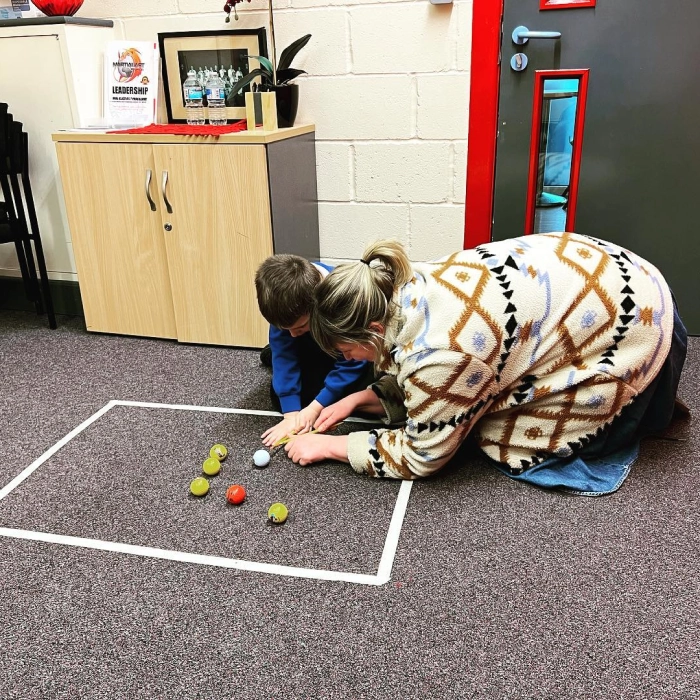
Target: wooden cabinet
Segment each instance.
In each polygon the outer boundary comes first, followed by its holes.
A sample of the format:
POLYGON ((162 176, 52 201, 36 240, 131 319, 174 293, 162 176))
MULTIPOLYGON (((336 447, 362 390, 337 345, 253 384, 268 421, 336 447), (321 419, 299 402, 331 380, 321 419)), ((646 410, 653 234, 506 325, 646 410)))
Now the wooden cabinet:
POLYGON ((133 140, 136 135, 54 134, 80 288, 88 330, 176 339, 183 342, 258 347, 267 343, 267 325, 258 310, 253 279, 259 263, 274 252, 290 252, 314 259, 319 253, 313 127, 299 127, 278 132, 242 132, 215 140, 208 137, 168 137, 133 140))

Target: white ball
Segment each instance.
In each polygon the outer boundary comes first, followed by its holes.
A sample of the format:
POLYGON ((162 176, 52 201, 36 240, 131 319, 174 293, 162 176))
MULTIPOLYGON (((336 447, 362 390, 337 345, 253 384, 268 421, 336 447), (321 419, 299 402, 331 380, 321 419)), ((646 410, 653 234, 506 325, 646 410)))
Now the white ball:
POLYGON ((268 465, 270 460, 270 454, 265 450, 260 449, 256 451, 253 456, 253 461, 256 467, 264 467, 268 465))

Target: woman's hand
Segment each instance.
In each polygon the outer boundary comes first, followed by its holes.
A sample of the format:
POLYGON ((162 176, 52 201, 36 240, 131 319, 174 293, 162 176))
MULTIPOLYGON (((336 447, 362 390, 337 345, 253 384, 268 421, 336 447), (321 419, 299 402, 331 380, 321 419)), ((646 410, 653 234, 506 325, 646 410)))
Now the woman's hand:
POLYGON ((298 410, 284 414, 283 420, 274 426, 266 430, 261 436, 264 445, 270 447, 279 440, 294 434, 296 429, 298 410))
POLYGON ((348 462, 347 449, 347 436, 331 436, 315 434, 306 434, 293 437, 285 446, 285 450, 292 461, 303 466, 327 459, 334 459, 339 461, 348 462))
POLYGON ((357 394, 350 394, 339 401, 324 408, 323 408, 313 426, 318 432, 322 433, 336 425, 352 414, 356 407, 357 403, 357 394))
POLYGON ((339 401, 323 409, 315 422, 313 427, 319 432, 325 432, 344 420, 357 410, 361 410, 376 415, 381 415, 385 412, 382 405, 376 394, 370 389, 366 389, 349 395, 339 401))

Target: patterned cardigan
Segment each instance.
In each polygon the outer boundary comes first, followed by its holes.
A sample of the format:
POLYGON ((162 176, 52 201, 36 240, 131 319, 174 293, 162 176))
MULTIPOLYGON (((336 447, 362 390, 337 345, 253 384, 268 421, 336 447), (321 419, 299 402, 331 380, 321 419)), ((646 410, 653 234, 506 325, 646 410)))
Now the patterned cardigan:
POLYGON ((516 474, 552 456, 567 457, 589 442, 652 382, 669 353, 673 326, 673 301, 666 281, 653 265, 615 244, 572 233, 550 233, 496 242, 459 252, 434 262, 414 264, 414 278, 396 292, 397 311, 387 330, 382 356, 377 365, 386 375, 373 386, 386 411, 387 423, 403 422, 403 427, 351 433, 348 438, 348 454, 352 469, 375 476, 408 479, 429 476, 443 466, 472 431, 481 450, 516 474))

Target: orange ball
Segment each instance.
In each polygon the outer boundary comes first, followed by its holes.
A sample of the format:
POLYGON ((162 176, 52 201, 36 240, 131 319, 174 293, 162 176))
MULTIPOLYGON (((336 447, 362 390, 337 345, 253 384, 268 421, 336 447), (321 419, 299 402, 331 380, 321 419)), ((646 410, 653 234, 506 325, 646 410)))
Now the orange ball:
POLYGON ((228 502, 235 505, 239 505, 245 501, 246 495, 246 491, 244 487, 238 484, 234 484, 229 487, 226 492, 226 498, 228 502))

